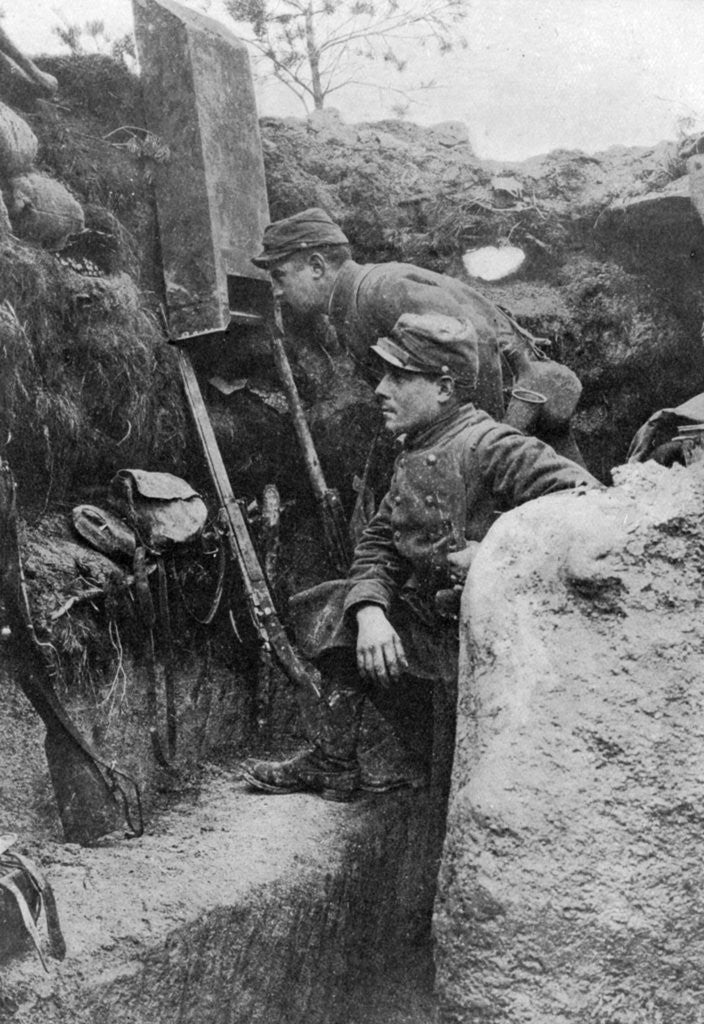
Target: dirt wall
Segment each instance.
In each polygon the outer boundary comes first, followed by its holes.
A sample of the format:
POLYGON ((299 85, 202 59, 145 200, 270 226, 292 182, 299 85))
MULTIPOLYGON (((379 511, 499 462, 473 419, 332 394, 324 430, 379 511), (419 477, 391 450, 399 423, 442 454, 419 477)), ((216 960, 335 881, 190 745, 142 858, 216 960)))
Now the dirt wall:
POLYGON ((620 470, 618 485, 609 491, 544 498, 505 515, 490 531, 473 566, 465 595, 457 752, 436 915, 438 982, 442 1020, 456 1024, 483 1021, 535 1024, 585 1022, 696 1024, 702 1015, 699 939, 702 824, 699 795, 702 772, 701 591, 703 466, 667 470, 651 464, 620 470))

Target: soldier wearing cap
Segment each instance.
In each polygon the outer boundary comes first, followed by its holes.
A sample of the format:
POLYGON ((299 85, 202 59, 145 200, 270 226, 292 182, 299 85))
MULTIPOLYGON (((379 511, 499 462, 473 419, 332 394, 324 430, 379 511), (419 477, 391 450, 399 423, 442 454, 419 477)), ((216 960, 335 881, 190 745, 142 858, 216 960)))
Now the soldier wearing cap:
POLYGON ((383 790, 399 785, 419 785, 442 751, 439 788, 446 795, 453 745, 458 645, 457 615, 447 614, 447 598, 466 573, 473 551, 499 513, 522 503, 569 487, 599 486, 587 471, 540 441, 491 418, 472 403, 479 371, 478 330, 472 322, 443 315, 407 313, 371 348, 385 371, 376 391, 387 431, 404 440, 389 489, 356 548, 348 580, 322 584, 292 599, 292 613, 301 650, 319 664, 326 686, 309 748, 287 761, 247 761, 243 777, 257 789, 269 792, 315 791, 331 799, 349 799, 358 789, 383 790), (361 773, 356 754, 362 707, 368 697, 393 726, 410 759, 396 777, 361 773))
POLYGON ((507 318, 489 301, 469 285, 448 276, 408 264, 395 262, 361 265, 352 260, 348 238, 323 209, 311 208, 271 224, 264 230, 263 251, 251 262, 270 273, 275 296, 300 317, 327 315, 341 343, 359 365, 369 368, 374 365, 368 354, 379 336, 389 336, 399 317, 406 313, 422 314, 436 313, 468 320, 474 328, 479 362, 477 405, 499 418, 503 412, 502 382, 499 346, 516 340, 507 318))
POLYGON ((528 358, 526 347, 528 335, 509 315, 463 281, 409 264, 395 262, 361 265, 353 261, 347 237, 322 208, 311 208, 269 225, 264 232, 262 252, 251 262, 270 273, 275 296, 300 317, 327 315, 341 343, 363 369, 370 369, 369 350, 379 336, 389 336, 399 317, 407 313, 423 315, 437 313, 469 321, 473 328, 479 367, 474 397, 475 404, 493 416, 547 441, 562 454, 583 463, 570 424, 582 387, 574 372, 552 360, 528 358), (515 381, 508 407, 504 409, 501 353, 515 381))

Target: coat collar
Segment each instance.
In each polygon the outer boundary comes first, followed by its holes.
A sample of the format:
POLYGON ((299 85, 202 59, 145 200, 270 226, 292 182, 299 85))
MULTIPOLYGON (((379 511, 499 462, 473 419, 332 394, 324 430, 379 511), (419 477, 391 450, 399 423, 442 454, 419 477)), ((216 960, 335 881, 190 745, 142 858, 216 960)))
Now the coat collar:
POLYGON ((442 438, 454 436, 469 426, 484 419, 489 418, 487 414, 477 408, 471 403, 467 403, 453 410, 430 425, 411 435, 407 435, 403 447, 407 450, 416 450, 433 445, 442 438))
POLYGON ((367 270, 367 266, 361 265, 350 259, 342 264, 335 279, 328 306, 328 316, 335 325, 345 320, 352 299, 360 279, 367 270))

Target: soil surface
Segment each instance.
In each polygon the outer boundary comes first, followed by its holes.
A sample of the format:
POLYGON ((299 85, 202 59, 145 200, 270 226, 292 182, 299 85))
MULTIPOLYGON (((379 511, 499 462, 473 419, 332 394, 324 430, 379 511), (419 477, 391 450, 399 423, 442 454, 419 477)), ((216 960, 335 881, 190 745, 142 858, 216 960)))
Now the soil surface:
POLYGON ((425 1024, 432 1013, 430 958, 416 920, 419 865, 412 854, 399 853, 398 840, 423 828, 423 796, 372 797, 347 805, 329 803, 308 795, 266 796, 247 791, 232 772, 211 767, 199 790, 159 817, 140 840, 108 839, 90 850, 69 844, 36 843, 23 846, 50 879, 57 899, 69 953, 63 962, 51 961, 48 975, 31 952, 5 964, 0 985, 0 1020, 21 1024, 77 1024, 81 1022, 193 1022, 315 1021, 360 1024, 364 1021, 425 1024))

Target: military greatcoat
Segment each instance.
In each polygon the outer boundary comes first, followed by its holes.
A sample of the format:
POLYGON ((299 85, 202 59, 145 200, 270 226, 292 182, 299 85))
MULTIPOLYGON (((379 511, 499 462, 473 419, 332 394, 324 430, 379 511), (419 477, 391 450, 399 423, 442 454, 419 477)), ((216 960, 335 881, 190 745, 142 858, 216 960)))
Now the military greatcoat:
MULTIPOLYGON (((432 633, 442 631, 442 622, 433 623, 434 594, 451 586, 447 554, 465 548, 469 541, 480 541, 501 512, 541 496, 582 485, 601 486, 584 468, 561 456, 544 443, 496 421, 469 403, 407 440, 396 461, 391 486, 357 546, 348 579, 320 585, 292 599, 297 636, 306 655, 316 658, 330 648, 354 646, 356 638, 349 612, 357 605, 374 602, 384 608, 396 628, 400 605, 410 608, 432 633)), ((407 616, 404 612, 402 638, 406 647, 407 616)))
POLYGON ((408 264, 394 262, 364 265, 349 260, 343 264, 337 276, 330 300, 328 314, 342 344, 359 363, 366 364, 370 346, 374 345, 379 337, 389 335, 402 313, 438 313, 470 321, 477 333, 479 362, 479 375, 476 392, 478 405, 499 419, 503 414, 502 379, 499 350, 516 341, 508 319, 495 305, 470 286, 454 278, 408 264))

